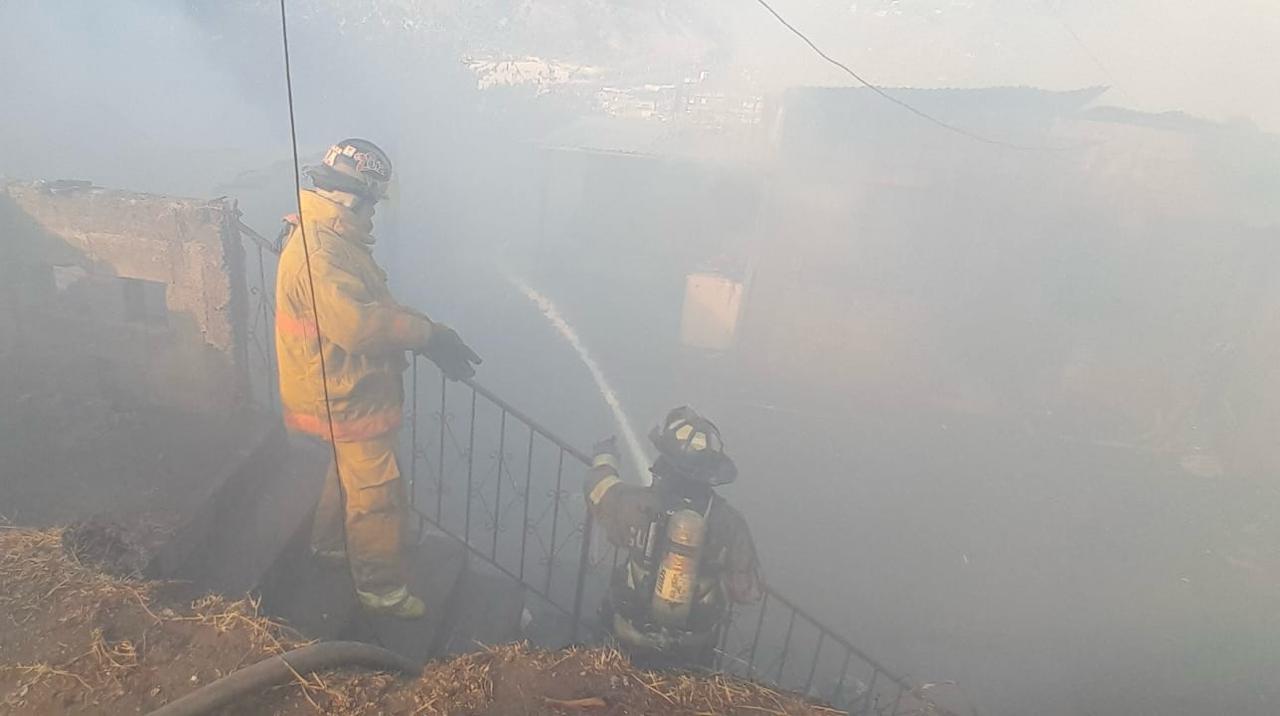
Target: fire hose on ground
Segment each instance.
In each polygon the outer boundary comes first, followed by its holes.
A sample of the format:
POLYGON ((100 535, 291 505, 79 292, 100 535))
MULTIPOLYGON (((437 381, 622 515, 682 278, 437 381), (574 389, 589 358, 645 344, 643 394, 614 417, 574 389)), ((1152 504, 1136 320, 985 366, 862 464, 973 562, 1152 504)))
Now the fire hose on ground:
POLYGON ((148 716, 203 716, 270 687, 284 684, 301 674, 343 667, 360 667, 387 672, 416 673, 420 667, 396 653, 364 643, 347 641, 333 641, 316 643, 273 656, 233 672, 151 712, 148 716))

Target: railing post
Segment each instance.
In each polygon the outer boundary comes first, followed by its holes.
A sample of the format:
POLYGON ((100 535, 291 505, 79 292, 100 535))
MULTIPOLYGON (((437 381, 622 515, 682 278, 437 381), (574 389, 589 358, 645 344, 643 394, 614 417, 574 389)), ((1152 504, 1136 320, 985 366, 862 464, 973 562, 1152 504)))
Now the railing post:
POLYGON ((590 559, 590 548, 594 522, 589 510, 584 520, 583 527, 582 541, 572 613, 571 642, 576 642, 582 611, 582 604, 585 581, 590 559))
POLYGON ((527 549, 527 539, 530 528, 529 523, 529 511, 532 475, 532 467, 535 433, 530 426, 527 455, 526 476, 523 499, 523 522, 521 532, 520 564, 518 572, 521 581, 523 582, 527 549))
POLYGON ((491 558, 497 562, 497 549, 501 511, 501 501, 502 481, 505 464, 505 431, 507 412, 504 408, 501 414, 500 427, 500 436, 498 452, 498 465, 494 507, 491 558))
POLYGON ((821 653, 826 634, 826 632, 819 627, 819 636, 812 663, 804 686, 803 693, 807 696, 812 684, 821 653))
POLYGON ((728 637, 734 614, 734 603, 729 600, 724 617, 720 621, 718 625, 719 632, 715 641, 717 644, 714 663, 715 668, 718 672, 723 670, 723 663, 722 656, 724 655, 728 640, 728 637))
POLYGON ((873 668, 872 674, 868 685, 866 695, 864 699, 863 712, 866 713, 872 713, 872 700, 874 695, 879 669, 873 668))
POLYGON ((439 442, 437 456, 437 470, 436 479, 437 483, 436 496, 436 508, 435 512, 437 524, 441 524, 444 474, 444 454, 447 413, 447 380, 442 370, 440 380, 440 387, 441 388, 439 442))
POLYGON ((565 451, 562 447, 559 450, 556 481, 553 499, 553 508, 550 545, 551 550, 549 554, 545 588, 544 593, 551 594, 551 583, 555 564, 556 550, 556 541, 558 525, 558 518, 562 488, 562 481, 565 451))
POLYGON ((837 698, 842 695, 843 689, 852 655, 852 651, 846 647, 845 652, 845 656, 837 683, 831 697, 831 702, 839 708, 842 704, 837 701, 837 698))
POLYGON ((791 607, 786 635, 784 641, 782 652, 779 662, 775 680, 781 687, 785 664, 787 659, 796 616, 796 610, 791 607))
POLYGON ((258 267, 260 281, 259 288, 260 292, 259 303, 265 329, 268 335, 263 336, 267 362, 266 373, 267 404, 273 413, 277 411, 278 391, 276 384, 277 374, 275 351, 274 320, 274 311, 272 307, 274 300, 273 292, 269 295, 264 262, 265 262, 262 244, 257 244, 258 267))
POLYGON ((469 434, 468 441, 466 487, 464 522, 464 542, 470 545, 470 528, 473 491, 474 491, 473 482, 474 456, 477 396, 476 391, 472 387, 471 398, 469 434))
POLYGON ((410 453, 409 502, 411 506, 416 506, 416 481, 418 457, 418 441, 417 437, 418 415, 418 381, 419 357, 415 354, 411 362, 410 428, 410 453))
POLYGON ((760 610, 758 617, 749 652, 747 671, 747 677, 750 678, 753 671, 756 654, 763 623, 769 600, 769 595, 767 591, 762 598, 760 610))
POLYGON ((903 685, 899 683, 897 686, 897 690, 891 713, 892 716, 897 716, 904 691, 903 685))

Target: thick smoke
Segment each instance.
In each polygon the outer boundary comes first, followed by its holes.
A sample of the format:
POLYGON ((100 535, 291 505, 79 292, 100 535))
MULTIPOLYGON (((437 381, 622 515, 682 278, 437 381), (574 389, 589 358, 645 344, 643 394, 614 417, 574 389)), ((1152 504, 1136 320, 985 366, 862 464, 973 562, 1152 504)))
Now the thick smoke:
MULTIPOLYGON (((892 105, 842 92, 810 92, 810 125, 788 88, 854 86, 750 0, 290 0, 289 7, 297 138, 304 163, 340 137, 365 136, 387 149, 396 163, 395 199, 378 207, 376 252, 400 298, 456 326, 486 359, 480 379, 581 446, 620 429, 619 414, 642 426, 683 401, 714 411, 744 477, 725 493, 752 521, 769 578, 890 664, 924 677, 958 678, 985 714, 1184 713, 1226 702, 1241 713, 1275 713, 1273 605, 1277 576, 1274 478, 1275 380, 1276 155, 1280 116, 1280 8, 1274 0, 1043 0, 769 0, 822 47, 884 87, 1098 89, 1043 100, 1051 119, 984 107, 954 110, 1001 137, 1056 130, 1057 106, 1120 106, 1051 139, 1079 152, 1013 152, 945 133, 892 105), (758 98, 778 133, 762 139, 789 164, 696 135, 689 141, 663 121, 603 123, 594 102, 611 91, 657 92, 697 81, 730 98, 758 98), (711 266, 741 282, 749 327, 776 348, 743 357, 687 350, 679 338, 686 277, 711 266), (522 60, 547 82, 488 83, 474 69, 522 60), (1248 470, 1220 457, 1234 450, 1253 461, 1248 470)), ((237 198, 248 222, 268 235, 295 204, 278 3, 267 0, 33 1, 0 4, 0 178, 91 180, 101 185, 163 194, 237 198)), ((955 94, 901 94, 943 112, 955 94)))

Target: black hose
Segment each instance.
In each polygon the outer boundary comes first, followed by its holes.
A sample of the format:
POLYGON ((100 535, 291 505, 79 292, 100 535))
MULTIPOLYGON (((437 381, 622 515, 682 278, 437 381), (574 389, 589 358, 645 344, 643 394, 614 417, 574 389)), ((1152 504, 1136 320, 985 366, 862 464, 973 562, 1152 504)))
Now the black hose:
POLYGON ((340 667, 355 666, 384 671, 415 673, 421 668, 396 653, 366 643, 346 641, 332 641, 313 644, 270 657, 231 673, 151 712, 148 716, 202 716, 267 688, 285 683, 294 678, 295 673, 302 674, 340 667))

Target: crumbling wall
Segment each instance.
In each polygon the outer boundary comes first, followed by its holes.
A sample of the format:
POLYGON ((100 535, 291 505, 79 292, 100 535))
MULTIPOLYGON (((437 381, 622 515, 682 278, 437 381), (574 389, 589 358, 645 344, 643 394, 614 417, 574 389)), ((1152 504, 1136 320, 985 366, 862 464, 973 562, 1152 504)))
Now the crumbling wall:
POLYGON ((0 510, 7 519, 32 525, 64 522, 95 513, 130 513, 128 521, 163 531, 189 518, 226 481, 239 450, 252 443, 270 421, 249 411, 246 345, 248 304, 243 255, 233 203, 152 196, 61 181, 0 184, 0 441, 0 510))
POLYGON ((56 384, 62 392, 109 401, 226 413, 244 406, 248 396, 246 357, 247 307, 243 250, 234 220, 234 206, 226 200, 205 201, 154 196, 88 186, 81 182, 11 183, 0 188, 0 233, 5 238, 9 283, 6 297, 0 300, 1 320, 13 324, 7 350, 21 377, 36 385, 56 384))

